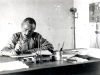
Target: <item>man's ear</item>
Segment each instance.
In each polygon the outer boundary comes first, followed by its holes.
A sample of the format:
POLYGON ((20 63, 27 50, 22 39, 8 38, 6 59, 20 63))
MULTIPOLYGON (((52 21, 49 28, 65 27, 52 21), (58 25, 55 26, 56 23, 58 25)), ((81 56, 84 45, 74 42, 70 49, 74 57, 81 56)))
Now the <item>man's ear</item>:
POLYGON ((33 29, 35 30, 36 29, 36 25, 32 25, 33 29))
POLYGON ((35 28, 36 30, 36 25, 35 28))
POLYGON ((36 27, 35 28, 34 26, 33 31, 35 31, 36 27))

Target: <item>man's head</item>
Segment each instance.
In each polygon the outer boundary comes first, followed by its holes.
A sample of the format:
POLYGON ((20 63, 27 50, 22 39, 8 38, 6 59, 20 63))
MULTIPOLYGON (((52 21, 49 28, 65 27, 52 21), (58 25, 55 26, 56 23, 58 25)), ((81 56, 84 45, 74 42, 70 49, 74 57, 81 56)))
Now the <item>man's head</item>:
POLYGON ((24 19, 24 21, 23 21, 21 26, 22 30, 22 34, 24 38, 28 38, 32 33, 32 31, 33 33, 36 28, 36 22, 33 18, 27 17, 29 18, 24 19))

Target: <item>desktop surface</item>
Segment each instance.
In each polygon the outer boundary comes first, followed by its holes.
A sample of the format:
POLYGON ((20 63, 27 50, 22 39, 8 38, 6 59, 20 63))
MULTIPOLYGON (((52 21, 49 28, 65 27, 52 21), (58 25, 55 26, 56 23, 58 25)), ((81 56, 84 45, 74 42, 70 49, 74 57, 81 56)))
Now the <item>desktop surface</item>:
MULTIPOLYGON (((6 71, 0 72, 0 75, 4 75, 2 74, 7 75, 30 75, 34 74, 38 75, 36 74, 41 75, 39 74, 44 75, 49 75, 47 74, 52 75, 53 73, 53 75, 57 74, 58 75, 65 75, 63 74, 72 75, 96 75, 100 74, 99 69, 100 71, 100 61, 99 59, 91 58, 88 62, 78 63, 71 63, 64 61, 47 61, 40 63, 34 64, 36 63, 25 63, 30 67, 26 69, 21 69, 9 71, 6 71)), ((3 56, 1 57, 0 58, 0 63, 5 62, 13 61, 18 60, 14 58, 3 56)))

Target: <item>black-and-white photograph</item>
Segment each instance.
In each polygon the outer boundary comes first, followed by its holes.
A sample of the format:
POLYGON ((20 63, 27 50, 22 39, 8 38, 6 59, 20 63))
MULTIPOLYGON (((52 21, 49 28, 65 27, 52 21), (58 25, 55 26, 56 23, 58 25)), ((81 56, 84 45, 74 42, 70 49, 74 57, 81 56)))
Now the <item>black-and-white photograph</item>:
POLYGON ((100 75, 100 23, 100 0, 0 0, 0 75, 100 75))

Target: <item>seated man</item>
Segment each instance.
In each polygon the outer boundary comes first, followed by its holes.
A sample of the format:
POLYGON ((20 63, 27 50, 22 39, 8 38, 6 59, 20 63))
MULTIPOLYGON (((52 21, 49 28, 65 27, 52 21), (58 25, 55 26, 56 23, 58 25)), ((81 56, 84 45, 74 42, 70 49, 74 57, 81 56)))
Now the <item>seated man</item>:
POLYGON ((27 18, 23 21, 21 26, 22 32, 20 32, 13 34, 13 35, 6 46, 1 50, 1 55, 5 55, 10 56, 14 55, 27 54, 34 52, 36 52, 40 49, 44 50, 48 50, 52 53, 53 53, 53 49, 54 49, 51 43, 50 43, 39 34, 39 33, 33 31, 36 29, 36 23, 34 19, 29 17, 27 18))

